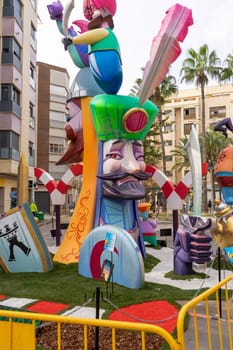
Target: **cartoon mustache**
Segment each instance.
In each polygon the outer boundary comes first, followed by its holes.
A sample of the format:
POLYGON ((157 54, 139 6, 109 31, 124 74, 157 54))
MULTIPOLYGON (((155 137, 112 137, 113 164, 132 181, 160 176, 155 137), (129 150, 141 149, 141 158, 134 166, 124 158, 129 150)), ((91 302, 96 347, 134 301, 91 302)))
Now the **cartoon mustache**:
POLYGON ((130 176, 135 178, 138 180, 146 180, 150 178, 151 177, 151 173, 140 171, 138 172, 137 172, 130 174, 122 172, 108 173, 110 174, 97 175, 97 177, 103 180, 110 180, 114 181, 126 178, 130 176))

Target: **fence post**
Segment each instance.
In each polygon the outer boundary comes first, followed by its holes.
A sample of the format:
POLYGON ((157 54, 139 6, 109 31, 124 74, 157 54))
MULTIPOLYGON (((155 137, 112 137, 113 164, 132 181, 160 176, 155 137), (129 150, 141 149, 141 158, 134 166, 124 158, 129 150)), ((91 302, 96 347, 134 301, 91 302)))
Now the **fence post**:
MULTIPOLYGON (((96 319, 99 319, 100 303, 100 287, 96 287, 96 319)), ((95 330, 95 350, 99 350, 99 327, 96 327, 95 330)))

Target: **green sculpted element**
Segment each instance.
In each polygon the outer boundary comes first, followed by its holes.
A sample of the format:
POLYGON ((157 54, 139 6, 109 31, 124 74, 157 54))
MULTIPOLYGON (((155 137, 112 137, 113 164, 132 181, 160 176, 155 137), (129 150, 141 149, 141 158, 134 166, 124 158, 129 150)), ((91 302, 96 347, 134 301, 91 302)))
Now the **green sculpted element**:
POLYGON ((147 101, 141 106, 138 98, 133 96, 123 96, 102 94, 94 97, 91 101, 90 106, 98 139, 101 141, 106 141, 114 139, 143 140, 145 137, 158 113, 158 109, 151 101, 147 101))

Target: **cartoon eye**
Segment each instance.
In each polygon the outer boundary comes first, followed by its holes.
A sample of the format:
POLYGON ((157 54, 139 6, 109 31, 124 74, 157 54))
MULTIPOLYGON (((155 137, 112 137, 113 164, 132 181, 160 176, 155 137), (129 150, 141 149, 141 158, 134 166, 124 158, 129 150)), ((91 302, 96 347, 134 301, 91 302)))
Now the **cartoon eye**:
POLYGON ((135 153, 135 157, 137 161, 144 161, 144 154, 140 153, 136 154, 135 153))
POLYGON ((121 154, 119 153, 117 153, 113 152, 115 153, 110 153, 106 155, 105 159, 110 159, 121 160, 123 158, 121 154))

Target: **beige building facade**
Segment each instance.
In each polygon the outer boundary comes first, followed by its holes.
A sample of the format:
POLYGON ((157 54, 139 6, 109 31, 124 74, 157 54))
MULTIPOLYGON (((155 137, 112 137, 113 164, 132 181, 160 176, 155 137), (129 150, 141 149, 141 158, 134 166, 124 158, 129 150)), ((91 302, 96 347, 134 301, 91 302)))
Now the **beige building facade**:
MULTIPOLYGON (((170 151, 176 147, 182 137, 189 135, 193 124, 196 128, 197 132, 201 134, 202 126, 202 122, 201 113, 202 109, 201 100, 201 93, 200 88, 195 88, 191 89, 183 89, 169 99, 164 107, 164 110, 169 111, 169 122, 175 122, 164 130, 164 139, 167 161, 167 167, 168 173, 172 181, 177 184, 181 179, 184 174, 171 169, 175 161, 174 157, 171 156, 170 151)), ((206 126, 206 130, 219 121, 227 117, 233 118, 233 85, 229 84, 222 85, 205 86, 205 104, 206 126)))

